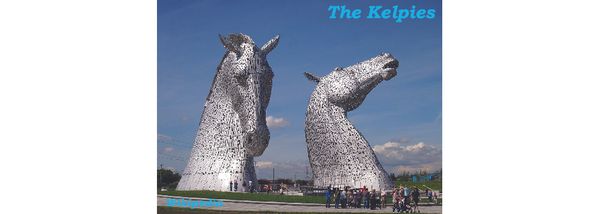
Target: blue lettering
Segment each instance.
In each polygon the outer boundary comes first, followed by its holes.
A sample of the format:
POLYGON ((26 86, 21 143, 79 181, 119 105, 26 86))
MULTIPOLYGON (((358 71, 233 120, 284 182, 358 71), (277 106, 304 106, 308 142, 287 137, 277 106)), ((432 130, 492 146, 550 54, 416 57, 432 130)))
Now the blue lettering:
POLYGON ((328 11, 331 11, 331 15, 328 17, 331 19, 335 19, 336 17, 336 13, 340 8, 340 6, 331 6, 333 5, 329 6, 328 11))
POLYGON ((171 206, 171 207, 175 206, 176 201, 173 199, 169 198, 168 200, 167 198, 167 206, 171 206))
POLYGON ((390 17, 391 10, 390 9, 386 9, 382 11, 381 16, 381 17, 385 19, 389 19, 390 17))
POLYGON ((195 208, 198 207, 199 202, 197 201, 191 201, 191 205, 190 203, 191 208, 195 208))
POLYGON ((416 15, 418 19, 422 19, 426 16, 424 15, 428 12, 424 9, 421 9, 417 11, 417 15, 416 15))
POLYGON ((414 5, 412 5, 412 8, 410 12, 412 14, 409 16, 413 19, 417 18, 415 16, 415 12, 416 6, 414 5))
POLYGON ((410 14, 409 10, 407 9, 403 9, 399 10, 399 15, 397 19, 396 20, 397 23, 399 23, 403 21, 401 20, 407 18, 410 14))
POLYGON ((427 12, 427 16, 425 16, 429 19, 431 19, 435 18, 435 11, 436 13, 435 9, 429 9, 427 12))
POLYGON ((375 18, 377 19, 381 18, 378 13, 378 10, 382 8, 382 6, 369 6, 369 15, 366 17, 369 19, 375 18))
POLYGON ((352 18, 357 19, 358 19, 362 16, 361 15, 362 10, 358 9, 357 9, 353 11, 352 14, 352 18))

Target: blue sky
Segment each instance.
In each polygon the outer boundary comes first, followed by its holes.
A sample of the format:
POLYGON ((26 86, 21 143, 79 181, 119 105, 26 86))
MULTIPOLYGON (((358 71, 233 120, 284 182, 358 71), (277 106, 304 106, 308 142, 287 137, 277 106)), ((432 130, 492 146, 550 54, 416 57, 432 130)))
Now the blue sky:
POLYGON ((311 72, 318 75, 326 75, 336 67, 345 67, 372 57, 382 52, 389 52, 400 61, 397 77, 378 85, 368 96, 361 106, 348 114, 349 118, 368 140, 388 172, 423 169, 436 170, 441 168, 442 68, 441 1, 294 1, 276 0, 242 1, 158 0, 158 7, 158 165, 182 171, 187 160, 213 76, 225 50, 218 39, 218 34, 243 33, 252 37, 259 47, 275 35, 281 35, 278 47, 269 54, 268 61, 275 74, 270 104, 266 114, 278 120, 270 120, 271 141, 263 155, 257 158, 257 171, 259 179, 271 177, 271 168, 276 167, 276 177, 303 178, 308 164, 304 134, 304 116, 309 97, 315 85, 304 78, 303 72, 311 72), (394 20, 371 20, 367 19, 349 20, 329 19, 328 5, 345 5, 349 8, 360 8, 366 14, 369 5, 381 5, 388 9, 397 4, 400 8, 409 8, 414 5, 420 8, 437 10, 435 19, 407 20, 397 24, 394 20))

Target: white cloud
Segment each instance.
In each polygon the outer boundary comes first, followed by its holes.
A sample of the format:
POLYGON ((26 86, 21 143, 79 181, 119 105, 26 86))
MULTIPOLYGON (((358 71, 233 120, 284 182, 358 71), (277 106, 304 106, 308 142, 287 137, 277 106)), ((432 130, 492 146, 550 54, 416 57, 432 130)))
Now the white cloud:
POLYGON ((163 169, 171 170, 171 171, 179 173, 179 171, 176 167, 170 166, 165 166, 167 167, 163 167, 163 169))
POLYGON ((173 138, 167 135, 162 134, 158 133, 157 138, 160 141, 172 141, 173 139, 173 138))
POLYGON ((373 149, 381 163, 388 168, 393 169, 388 173, 398 173, 404 171, 413 172, 419 170, 425 170, 432 172, 441 169, 442 165, 442 152, 441 148, 421 142, 411 145, 406 142, 387 142, 382 145, 375 145, 373 149))
POLYGON ((290 123, 284 118, 279 118, 271 116, 267 116, 266 120, 268 128, 278 128, 283 127, 288 125, 290 123))
POLYGON ((268 169, 273 168, 273 162, 269 161, 258 161, 255 163, 255 167, 258 169, 268 169))
POLYGON ((172 147, 165 147, 164 150, 166 152, 170 152, 174 151, 174 148, 172 147))
POLYGON ((190 120, 190 117, 185 115, 184 116, 180 116, 182 117, 180 118, 182 122, 186 122, 190 120))

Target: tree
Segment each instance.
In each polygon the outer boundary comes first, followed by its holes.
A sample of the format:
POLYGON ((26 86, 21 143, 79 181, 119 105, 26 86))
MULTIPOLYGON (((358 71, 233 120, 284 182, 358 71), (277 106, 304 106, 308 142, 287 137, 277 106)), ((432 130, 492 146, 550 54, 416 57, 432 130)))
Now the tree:
POLYGON ((396 175, 393 173, 390 174, 390 179, 393 181, 397 180, 396 179, 396 175))
POLYGON ((168 169, 158 169, 157 172, 157 187, 160 189, 164 187, 168 189, 174 189, 176 188, 178 183, 182 176, 178 173, 168 169))

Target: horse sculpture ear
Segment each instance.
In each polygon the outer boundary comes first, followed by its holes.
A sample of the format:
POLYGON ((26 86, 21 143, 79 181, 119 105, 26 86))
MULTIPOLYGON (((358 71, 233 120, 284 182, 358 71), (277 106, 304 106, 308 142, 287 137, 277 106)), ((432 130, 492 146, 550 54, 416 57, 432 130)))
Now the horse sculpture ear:
POLYGON ((226 38, 219 34, 219 36, 220 40, 226 49, 230 51, 235 53, 239 58, 240 54, 240 53, 228 38, 226 38))
POLYGON ((318 83, 320 82, 321 77, 319 77, 313 74, 306 72, 304 72, 304 75, 307 79, 315 82, 318 83))
POLYGON ((261 47, 261 53, 262 51, 265 55, 272 51, 277 45, 279 40, 279 35, 277 35, 274 37, 266 43, 261 47))

